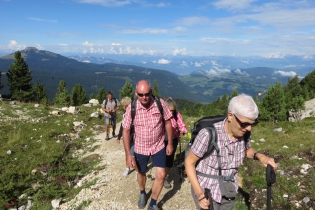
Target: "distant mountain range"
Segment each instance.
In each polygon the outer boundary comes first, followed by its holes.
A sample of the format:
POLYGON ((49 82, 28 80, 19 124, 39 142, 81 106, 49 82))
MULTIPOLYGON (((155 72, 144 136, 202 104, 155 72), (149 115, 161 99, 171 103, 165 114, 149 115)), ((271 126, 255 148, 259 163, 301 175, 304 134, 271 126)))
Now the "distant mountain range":
MULTIPOLYGON (((66 81, 67 86, 69 93, 75 84, 81 84, 85 89, 89 96, 92 92, 96 94, 101 87, 105 87, 106 91, 112 90, 117 98, 119 95, 119 91, 128 79, 135 86, 136 82, 142 79, 146 79, 153 83, 154 79, 158 81, 160 93, 164 97, 170 96, 174 98, 180 98, 190 100, 197 102, 210 102, 221 96, 225 93, 230 94, 234 89, 254 96, 267 89, 270 84, 274 84, 277 81, 285 83, 288 78, 292 77, 297 73, 302 77, 311 71, 315 69, 313 63, 315 63, 313 58, 304 58, 296 56, 276 59, 277 58, 246 58, 248 59, 233 57, 197 57, 181 56, 181 58, 174 57, 168 57, 160 58, 152 56, 124 56, 94 57, 89 55, 73 56, 66 57, 52 52, 37 49, 33 47, 29 47, 21 51, 29 67, 32 71, 33 83, 39 82, 45 86, 48 94, 51 99, 55 96, 60 79, 66 81), (274 65, 283 66, 283 68, 269 67, 274 65), (168 67, 173 70, 167 71, 168 67)), ((14 61, 14 54, 10 54, 5 56, 0 57, 0 72, 7 72, 10 66, 14 61)), ((2 84, 6 84, 6 77, 2 74, 2 84)), ((8 89, 6 86, 0 93, 8 93, 8 89)))

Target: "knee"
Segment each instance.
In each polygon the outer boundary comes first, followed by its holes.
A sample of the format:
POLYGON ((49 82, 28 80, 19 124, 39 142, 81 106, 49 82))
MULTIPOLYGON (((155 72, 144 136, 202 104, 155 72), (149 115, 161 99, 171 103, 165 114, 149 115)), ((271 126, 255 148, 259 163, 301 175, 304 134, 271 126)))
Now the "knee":
POLYGON ((156 179, 163 180, 165 179, 166 175, 166 174, 165 170, 160 170, 156 172, 156 179))

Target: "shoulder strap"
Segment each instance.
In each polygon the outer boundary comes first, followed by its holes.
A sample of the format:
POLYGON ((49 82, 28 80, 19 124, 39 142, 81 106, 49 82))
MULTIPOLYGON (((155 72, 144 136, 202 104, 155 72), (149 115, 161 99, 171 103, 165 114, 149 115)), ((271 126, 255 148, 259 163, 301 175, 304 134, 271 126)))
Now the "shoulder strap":
POLYGON ((163 108, 161 104, 160 98, 153 95, 152 95, 156 104, 157 105, 159 110, 161 114, 163 119, 164 119, 164 113, 163 108))
POLYGON ((108 98, 106 98, 105 101, 105 109, 108 101, 108 98))
POLYGON ((115 98, 113 98, 115 102, 115 106, 117 107, 117 99, 115 98))
POLYGON ((173 113, 173 116, 176 122, 177 122, 178 118, 176 108, 173 113))
POLYGON ((135 117, 136 111, 136 105, 137 99, 134 99, 131 104, 131 115, 132 121, 131 123, 132 125, 135 117))

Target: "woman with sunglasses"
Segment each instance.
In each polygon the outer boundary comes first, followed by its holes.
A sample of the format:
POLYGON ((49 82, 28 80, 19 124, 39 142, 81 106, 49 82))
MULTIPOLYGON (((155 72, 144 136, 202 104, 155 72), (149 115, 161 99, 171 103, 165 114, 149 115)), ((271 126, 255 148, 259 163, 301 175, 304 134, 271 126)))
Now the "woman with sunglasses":
MULTIPOLYGON (((164 183, 164 188, 168 189, 171 188, 170 180, 169 176, 172 166, 173 168, 174 159, 177 147, 181 137, 187 133, 187 129, 182 117, 182 116, 178 110, 176 110, 176 103, 171 97, 167 97, 169 98, 164 99, 166 105, 172 113, 173 117, 171 118, 171 122, 173 130, 173 151, 171 155, 167 155, 166 158, 166 169, 165 167, 166 177, 164 183)), ((167 140, 167 135, 165 135, 165 145, 167 145, 167 140)))
POLYGON ((200 130, 185 160, 185 168, 192 187, 192 193, 197 209, 209 209, 209 204, 215 210, 221 209, 232 210, 235 200, 236 193, 238 189, 238 167, 241 166, 245 157, 259 160, 265 168, 269 163, 275 170, 278 166, 273 159, 261 153, 256 152, 251 146, 250 138, 247 134, 251 131, 253 126, 257 124, 257 118, 259 113, 258 108, 252 97, 241 93, 240 95, 233 97, 229 103, 227 116, 223 121, 213 124, 217 132, 217 146, 219 149, 219 159, 216 151, 204 159, 202 158, 208 148, 209 134, 205 128, 200 130), (210 190, 211 196, 209 200, 205 193, 205 189, 210 190), (222 182, 217 177, 225 177, 222 182), (199 174, 207 174, 207 177, 199 174), (229 196, 223 196, 224 193, 229 196), (248 136, 247 141, 244 140, 248 136))

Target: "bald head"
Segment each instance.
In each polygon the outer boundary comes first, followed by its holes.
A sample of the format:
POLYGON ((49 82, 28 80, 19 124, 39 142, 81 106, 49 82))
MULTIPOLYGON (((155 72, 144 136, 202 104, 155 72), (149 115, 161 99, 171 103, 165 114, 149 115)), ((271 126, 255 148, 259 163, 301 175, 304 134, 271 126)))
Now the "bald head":
POLYGON ((145 80, 142 80, 138 82, 136 86, 136 91, 141 93, 145 92, 146 93, 150 91, 151 89, 150 83, 149 82, 145 80))

